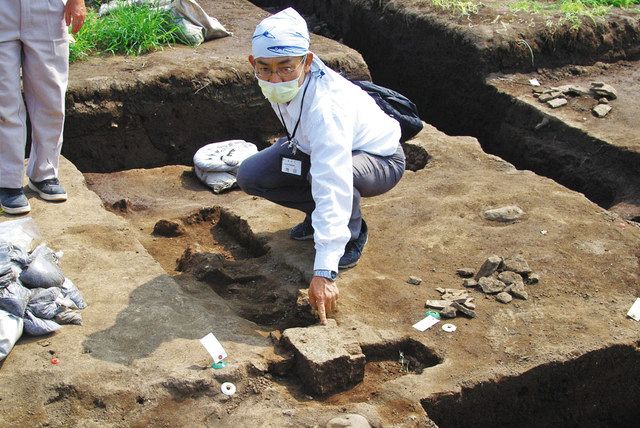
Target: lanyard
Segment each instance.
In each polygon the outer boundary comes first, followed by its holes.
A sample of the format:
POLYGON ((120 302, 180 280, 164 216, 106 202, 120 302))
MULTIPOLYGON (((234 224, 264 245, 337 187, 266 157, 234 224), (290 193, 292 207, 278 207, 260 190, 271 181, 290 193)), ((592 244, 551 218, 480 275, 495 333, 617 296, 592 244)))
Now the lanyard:
POLYGON ((282 144, 288 144, 289 148, 291 148, 294 155, 296 154, 297 150, 297 143, 294 139, 299 125, 300 124, 306 92, 310 82, 311 78, 309 76, 309 79, 305 85, 300 106, 300 112, 292 133, 290 135, 280 109, 279 104, 277 104, 278 112, 288 140, 282 144))

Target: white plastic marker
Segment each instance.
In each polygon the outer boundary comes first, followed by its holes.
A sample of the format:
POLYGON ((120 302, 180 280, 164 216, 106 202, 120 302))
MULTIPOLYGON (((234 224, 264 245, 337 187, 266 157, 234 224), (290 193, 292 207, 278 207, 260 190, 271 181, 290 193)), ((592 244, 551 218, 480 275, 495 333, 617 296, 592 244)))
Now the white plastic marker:
POLYGON ((233 383, 229 382, 226 382, 221 385, 221 392, 226 395, 228 396, 232 396, 234 395, 236 391, 236 387, 233 383))
POLYGON ((413 325, 414 328, 422 332, 439 322, 440 321, 436 318, 430 315, 413 325))
POLYGON ((640 321, 640 298, 637 298, 636 300, 626 315, 637 321, 640 321))
POLYGON ((457 327, 454 325, 449 323, 442 325, 442 330, 446 332, 452 332, 456 331, 457 327))
POLYGON ((215 362, 213 363, 218 363, 227 357, 227 353, 222 346, 215 336, 211 333, 200 339, 200 341, 215 362))

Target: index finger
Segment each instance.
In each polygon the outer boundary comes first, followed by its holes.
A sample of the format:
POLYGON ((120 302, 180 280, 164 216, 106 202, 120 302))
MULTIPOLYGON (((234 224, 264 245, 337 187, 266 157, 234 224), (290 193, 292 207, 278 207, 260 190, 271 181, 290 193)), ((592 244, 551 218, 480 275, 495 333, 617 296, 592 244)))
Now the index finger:
POLYGON ((325 326, 327 322, 326 313, 324 300, 321 300, 317 302, 317 310, 319 314, 320 320, 320 324, 325 326))

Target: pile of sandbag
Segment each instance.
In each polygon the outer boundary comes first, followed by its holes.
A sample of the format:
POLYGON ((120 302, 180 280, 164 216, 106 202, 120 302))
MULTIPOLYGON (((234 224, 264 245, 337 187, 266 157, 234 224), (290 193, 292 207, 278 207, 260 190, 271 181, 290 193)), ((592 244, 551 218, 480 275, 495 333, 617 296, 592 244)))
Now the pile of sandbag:
POLYGON ((0 360, 4 359, 24 332, 30 335, 36 336, 51 333, 59 329, 62 324, 82 324, 82 318, 79 310, 86 307, 86 303, 81 293, 69 278, 65 277, 59 265, 63 253, 56 253, 44 244, 39 244, 31 253, 27 250, 31 244, 34 227, 32 219, 29 218, 0 223, 0 360))
POLYGON ((247 158, 258 152, 256 145, 242 140, 231 140, 209 144, 204 146, 197 151, 193 158, 194 166, 194 170, 197 177, 214 191, 214 193, 219 193, 234 186, 236 182, 236 173, 241 163, 247 158))

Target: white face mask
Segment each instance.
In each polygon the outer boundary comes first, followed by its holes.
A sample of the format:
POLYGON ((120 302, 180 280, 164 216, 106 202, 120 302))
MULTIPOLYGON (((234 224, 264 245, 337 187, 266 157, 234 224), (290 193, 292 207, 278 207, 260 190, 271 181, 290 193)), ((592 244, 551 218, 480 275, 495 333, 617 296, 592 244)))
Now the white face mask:
POLYGON ((264 96, 271 102, 280 104, 289 102, 295 97, 299 90, 298 78, 297 78, 290 81, 274 83, 264 80, 258 79, 258 83, 264 96))

